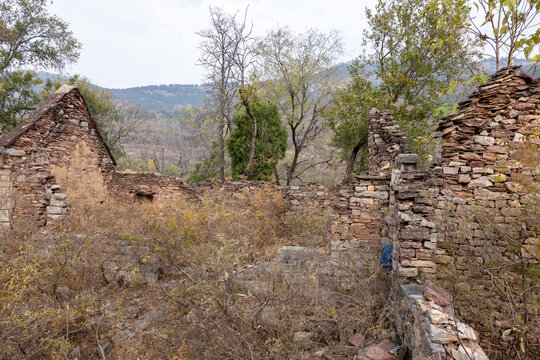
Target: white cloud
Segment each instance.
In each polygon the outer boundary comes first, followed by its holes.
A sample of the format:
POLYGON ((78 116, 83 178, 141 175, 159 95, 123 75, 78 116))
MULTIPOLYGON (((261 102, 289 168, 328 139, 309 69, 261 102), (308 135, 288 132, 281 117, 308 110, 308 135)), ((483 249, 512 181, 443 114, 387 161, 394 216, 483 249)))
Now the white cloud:
POLYGON ((313 27, 325 32, 335 29, 341 32, 345 45, 344 60, 349 60, 361 52, 361 33, 366 27, 364 9, 371 2, 364 0, 273 0, 230 0, 218 1, 196 0, 95 0, 88 2, 69 0, 54 0, 50 11, 70 23, 70 28, 83 45, 79 62, 69 67, 68 72, 82 74, 101 86, 118 88, 154 84, 185 83, 200 83, 203 70, 196 65, 199 55, 198 44, 200 39, 194 32, 208 27, 208 7, 213 6, 221 7, 229 12, 242 11, 249 5, 249 18, 254 22, 254 33, 261 34, 275 26, 289 26, 297 32, 313 27))

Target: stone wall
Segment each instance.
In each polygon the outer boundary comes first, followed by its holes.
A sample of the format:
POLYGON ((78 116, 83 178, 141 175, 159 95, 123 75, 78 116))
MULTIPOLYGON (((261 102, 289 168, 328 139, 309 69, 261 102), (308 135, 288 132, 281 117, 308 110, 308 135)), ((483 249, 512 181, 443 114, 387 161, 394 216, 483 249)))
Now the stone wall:
POLYGON ((0 166, 0 230, 4 229, 8 229, 10 226, 10 219, 13 205, 12 202, 13 197, 12 193, 13 191, 12 187, 13 187, 11 176, 11 170, 0 166))
MULTIPOLYGON (((539 172, 538 164, 526 164, 527 158, 516 158, 516 149, 527 139, 532 150, 538 152, 540 123, 540 82, 517 72, 518 67, 510 67, 497 73, 459 106, 458 111, 443 120, 439 126, 442 142, 440 166, 435 166, 428 171, 417 171, 409 165, 403 167, 397 155, 390 184, 390 202, 387 220, 389 235, 394 245, 394 269, 400 281, 434 279, 477 302, 481 301, 488 314, 470 313, 465 317, 480 333, 480 343, 487 348, 494 337, 502 337, 502 333, 514 331, 508 317, 513 306, 504 292, 495 290, 493 277, 483 269, 487 262, 497 261, 501 268, 506 268, 512 264, 525 264, 530 267, 538 263, 538 257, 533 254, 539 243, 539 229, 522 218, 538 199, 518 184, 518 176, 534 182, 539 172), (493 227, 501 229, 502 233, 494 232, 493 227)), ((530 347, 535 343, 535 339, 528 339, 530 347)))
POLYGON ((114 172, 111 181, 108 186, 112 197, 121 201, 132 202, 153 202, 157 204, 163 203, 167 201, 198 201, 199 196, 194 190, 190 188, 177 178, 151 173, 138 173, 114 172))
POLYGON ((421 360, 429 359, 433 360, 462 359, 487 360, 487 357, 479 344, 476 332, 468 325, 462 322, 455 313, 451 304, 451 296, 443 289, 429 281, 425 285, 411 284, 398 285, 394 295, 394 316, 396 328, 402 336, 403 345, 409 349, 410 359, 421 360))
POLYGON ((406 278, 415 277, 432 278, 436 272, 437 243, 441 240, 434 217, 434 197, 438 196, 440 180, 432 174, 424 171, 404 171, 396 169, 392 172, 391 187, 391 212, 387 219, 387 223, 394 247, 394 257, 393 266, 395 271, 401 276, 406 278))
POLYGON ((388 110, 380 111, 374 108, 370 111, 368 143, 369 150, 368 171, 371 174, 390 174, 394 166, 395 160, 399 154, 406 154, 410 152, 408 146, 406 136, 392 116, 392 112, 388 110))
POLYGON ((3 158, 3 162, 0 168, 0 172, 4 173, 2 184, 3 189, 0 207, 3 207, 3 220, 4 227, 9 228, 11 224, 15 223, 23 226, 27 228, 40 227, 45 225, 50 214, 54 219, 67 212, 66 205, 60 211, 53 207, 49 208, 52 191, 53 186, 57 192, 60 188, 56 183, 54 175, 42 167, 34 166, 28 168, 17 166, 26 160, 26 152, 22 150, 5 149, 0 151, 0 154, 3 158))
POLYGON ((386 227, 384 225, 384 217, 388 209, 389 197, 389 176, 368 176, 358 177, 354 184, 330 187, 325 185, 311 184, 299 186, 292 186, 287 189, 288 199, 293 207, 306 209, 311 208, 317 208, 331 213, 334 219, 331 232, 332 239, 331 243, 333 249, 343 249, 362 248, 373 245, 379 246, 387 241, 386 227))
MULTIPOLYGON (((456 287, 460 293, 470 295, 486 309, 491 308, 488 321, 478 314, 469 314, 468 318, 483 334, 482 339, 484 346, 489 343, 488 333, 502 343, 503 334, 521 321, 517 320, 509 321, 515 310, 507 294, 493 285, 497 282, 485 269, 498 265, 500 269, 507 269, 504 276, 513 276, 510 265, 522 266, 525 272, 539 263, 538 250, 540 231, 534 218, 539 195, 533 191, 535 184, 527 191, 520 181, 537 181, 540 170, 537 156, 527 159, 525 154, 517 155, 521 144, 526 141, 532 154, 538 154, 540 123, 540 80, 517 72, 518 67, 510 67, 500 71, 460 105, 458 111, 442 121, 439 128, 443 140, 441 166, 443 182, 436 209, 439 231, 444 237, 437 246, 437 274, 442 280, 449 271, 457 281, 456 287)), ((528 346, 535 344, 540 349, 538 339, 528 338, 528 346)), ((532 313, 538 316, 537 309, 531 308, 532 313)))
MULTIPOLYGON (((439 127, 444 142, 442 152, 442 177, 445 190, 439 200, 444 204, 438 212, 441 217, 451 218, 453 213, 472 214, 481 209, 485 214, 489 213, 497 223, 513 225, 516 221, 514 209, 520 209, 531 201, 531 195, 524 191, 514 179, 522 164, 509 158, 513 153, 512 144, 520 144, 527 137, 534 146, 540 144, 538 137, 533 135, 540 130, 540 79, 534 80, 527 75, 517 73, 517 67, 503 69, 482 86, 466 101, 460 104, 458 112, 445 119, 439 127)), ((440 264, 448 265, 462 272, 466 272, 470 254, 481 254, 483 246, 488 239, 474 218, 469 216, 468 232, 458 239, 452 233, 456 234, 457 226, 444 227, 445 222, 441 219, 442 230, 448 235, 440 248, 454 261, 440 264)), ((526 238, 539 238, 538 229, 524 229, 520 236, 526 238)), ((508 243, 501 242, 497 251, 504 255, 508 243)), ((508 253, 508 260, 513 261, 508 253)))
MULTIPOLYGON (((0 204, 0 226, 6 227, 9 221, 21 221, 38 226, 44 226, 49 219, 59 219, 69 211, 69 203, 79 196, 99 202, 111 198, 127 202, 203 201, 206 197, 249 201, 262 192, 274 195, 287 206, 328 212, 333 218, 331 245, 332 250, 362 249, 392 243, 396 293, 406 304, 411 318, 402 321, 424 326, 426 310, 422 306, 424 300, 408 294, 401 285, 407 281, 439 280, 448 271, 463 279, 461 286, 466 289, 474 262, 482 262, 482 254, 488 243, 491 251, 503 255, 509 263, 516 260, 505 241, 492 241, 470 214, 479 210, 490 214, 497 223, 513 225, 517 219, 512 210, 526 207, 531 198, 515 182, 515 174, 522 167, 518 161, 508 161, 512 154, 512 144, 521 144, 526 138, 536 145, 540 144, 536 132, 540 130, 540 83, 512 67, 500 71, 460 105, 458 111, 442 121, 439 127, 442 143, 440 164, 427 171, 416 170, 417 154, 409 154, 406 137, 388 111, 372 110, 369 122, 369 175, 358 176, 353 184, 338 186, 307 184, 285 188, 266 183, 248 182, 222 183, 210 182, 192 190, 178 179, 155 174, 116 173, 114 160, 102 139, 80 93, 72 88, 67 88, 56 93, 13 131, 0 137, 0 194, 9 199, 0 204), (457 231, 461 226, 469 231, 457 231)), ((525 226, 520 234, 532 247, 538 244, 539 230, 525 226)), ((475 278, 471 282, 488 296, 487 279, 475 278)), ((429 327, 423 327, 422 339, 434 336, 429 327)), ((505 299, 497 299, 499 306, 505 307, 505 299)), ((421 350, 429 347, 417 344, 421 350)))
POLYGON ((2 167, 11 169, 13 183, 11 197, 13 212, 10 219, 15 222, 20 221, 29 226, 44 226, 49 219, 58 219, 67 213, 69 207, 66 200, 66 194, 72 199, 80 197, 88 201, 102 202, 108 197, 107 185, 114 169, 115 163, 98 130, 96 123, 91 117, 81 94, 74 87, 64 86, 52 95, 44 102, 27 118, 10 132, 0 137, 0 147, 4 147, 3 154, 2 167))

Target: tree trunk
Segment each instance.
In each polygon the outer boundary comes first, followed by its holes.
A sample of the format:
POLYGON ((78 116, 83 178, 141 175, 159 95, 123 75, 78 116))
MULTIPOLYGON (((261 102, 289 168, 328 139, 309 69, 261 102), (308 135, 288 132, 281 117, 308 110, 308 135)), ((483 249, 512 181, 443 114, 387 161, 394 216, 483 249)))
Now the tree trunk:
POLYGON ((367 156, 365 156, 370 154, 366 154, 366 150, 368 150, 366 145, 368 144, 364 143, 361 149, 360 155, 361 153, 361 155, 359 167, 359 172, 360 172, 369 166, 366 166, 366 160, 367 156))
POLYGON ((252 134, 251 139, 250 152, 248 162, 244 171, 244 175, 249 178, 251 175, 251 169, 253 165, 256 144, 257 128, 257 120, 250 107, 249 102, 245 101, 244 104, 245 109, 246 107, 246 111, 253 121, 252 134))
POLYGON ((278 169, 277 171, 277 166, 274 166, 274 170, 275 180, 276 185, 280 186, 281 185, 280 183, 280 179, 278 169))
POLYGON ((289 169, 287 173, 287 177, 286 184, 289 187, 293 179, 298 161, 299 153, 299 152, 298 148, 295 148, 295 152, 294 155, 293 160, 289 169))
POLYGON ((353 171, 355 162, 357 157, 357 155, 362 145, 364 145, 360 142, 356 144, 356 145, 351 152, 351 153, 347 162, 347 166, 342 183, 343 184, 347 184, 350 180, 351 175, 353 171))
POLYGON ((225 147, 224 134, 225 122, 223 116, 220 117, 219 132, 219 178, 220 182, 224 182, 225 180, 225 147))

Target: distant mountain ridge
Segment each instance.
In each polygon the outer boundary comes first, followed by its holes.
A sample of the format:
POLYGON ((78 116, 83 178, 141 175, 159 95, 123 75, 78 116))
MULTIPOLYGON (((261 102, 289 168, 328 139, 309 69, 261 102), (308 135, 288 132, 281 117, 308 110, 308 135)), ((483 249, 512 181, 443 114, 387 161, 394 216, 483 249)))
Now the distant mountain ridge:
POLYGON ((169 85, 153 85, 121 89, 106 89, 113 93, 116 98, 123 101, 127 101, 133 104, 139 104, 145 109, 158 112, 163 111, 172 111, 176 105, 185 106, 191 105, 200 107, 204 105, 207 94, 203 86, 194 84, 173 84, 169 85))
MULTIPOLYGON (((174 109, 180 107, 196 106, 200 107, 204 105, 207 94, 203 86, 195 84, 171 84, 169 85, 152 85, 135 87, 120 89, 105 89, 113 93, 116 98, 121 101, 127 101, 135 105, 140 105, 147 110, 157 112, 171 112, 179 109, 174 109)), ((347 68, 353 61, 337 64, 334 68, 338 76, 344 79, 348 78, 348 72, 347 68)), ((487 72, 491 74, 495 72, 496 68, 496 63, 494 59, 484 59, 482 62, 487 72)), ((55 79, 62 75, 40 72, 37 74, 43 79, 55 79)), ((528 69, 529 60, 524 59, 518 59, 514 64, 523 65, 523 69, 528 69)), ((540 76, 540 68, 535 71, 534 77, 540 76)))

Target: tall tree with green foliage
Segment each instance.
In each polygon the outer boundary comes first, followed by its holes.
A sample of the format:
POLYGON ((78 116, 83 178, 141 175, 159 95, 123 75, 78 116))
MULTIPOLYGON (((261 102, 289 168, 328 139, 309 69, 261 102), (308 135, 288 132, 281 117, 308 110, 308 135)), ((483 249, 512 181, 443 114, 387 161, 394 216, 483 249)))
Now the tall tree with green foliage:
POLYGON ((358 156, 360 153, 360 162, 357 166, 357 170, 361 171, 368 167, 366 161, 367 155, 368 133, 368 120, 370 111, 373 107, 380 108, 385 106, 388 102, 387 98, 388 96, 382 89, 372 84, 371 81, 361 76, 364 67, 357 60, 348 68, 351 76, 351 81, 347 83, 345 87, 339 89, 334 93, 333 104, 329 108, 325 116, 329 119, 329 124, 334 133, 331 145, 341 150, 341 158, 348 163, 343 178, 343 183, 347 183, 354 171, 358 156))
POLYGON ((205 87, 209 95, 209 104, 218 123, 219 167, 219 178, 222 183, 225 179, 225 139, 231 128, 232 109, 239 87, 243 85, 245 70, 244 66, 249 64, 245 62, 249 57, 249 39, 251 31, 246 25, 246 16, 241 22, 237 18, 237 14, 230 14, 219 8, 210 7, 210 28, 195 33, 201 37, 199 64, 205 68, 205 87))
MULTIPOLYGON (((293 149, 292 158, 285 163, 286 171, 285 179, 287 185, 296 180, 300 180, 303 172, 320 164, 301 157, 302 154, 324 130, 326 124, 322 115, 331 102, 332 94, 339 82, 338 78, 332 68, 343 49, 342 40, 338 33, 334 31, 326 34, 314 29, 309 29, 305 33, 297 34, 285 27, 272 30, 259 40, 258 52, 260 65, 259 70, 262 95, 271 102, 277 104, 284 121, 289 131, 293 149)), ((321 162, 327 163, 328 159, 321 162)))
POLYGON ((254 155, 250 156, 252 134, 254 123, 250 114, 244 109, 237 112, 233 118, 233 122, 236 126, 231 133, 227 141, 228 150, 231 158, 233 180, 243 173, 249 162, 250 158, 252 158, 251 170, 248 176, 250 180, 268 181, 272 179, 277 164, 279 160, 283 159, 287 146, 287 131, 282 123, 278 109, 275 104, 258 101, 252 101, 250 108, 257 120, 256 137, 254 155))
MULTIPOLYGON (((489 51, 486 55, 495 57, 497 72, 503 66, 511 66, 517 54, 522 53, 529 59, 535 48, 540 42, 540 23, 538 19, 540 12, 540 0, 474 0, 463 4, 464 11, 468 13, 468 21, 465 25, 467 30, 485 44, 489 51)), ((531 62, 537 64, 540 60, 540 53, 532 56, 531 62)))
POLYGON ((74 62, 78 59, 81 45, 74 37, 66 22, 57 17, 48 13, 47 0, 1 0, 0 5, 0 127, 8 130, 15 126, 27 113, 34 109, 39 101, 39 96, 35 90, 35 86, 42 82, 33 71, 27 69, 30 67, 37 69, 62 69, 66 64, 74 62))
MULTIPOLYGON (((372 105, 393 110, 395 118, 409 137, 411 149, 420 154, 424 161, 430 161, 430 153, 435 144, 431 140, 436 120, 434 111, 442 105, 441 94, 445 92, 450 82, 459 79, 464 82, 477 73, 478 40, 470 37, 463 25, 467 18, 462 6, 454 1, 439 0, 379 0, 374 10, 367 9, 366 13, 369 29, 364 32, 364 44, 370 47, 372 52, 359 58, 351 71, 352 81, 346 88, 339 92, 334 103, 338 108, 332 112, 335 132, 333 143, 342 149, 345 157, 352 155, 356 146, 365 142, 367 135, 367 121, 369 109, 372 105), (357 122, 346 120, 346 111, 362 115, 357 122), (348 129, 356 132, 357 143, 353 144, 352 137, 348 129), (348 102, 347 108, 339 109, 345 98, 348 102)), ((347 173, 345 179, 350 178, 347 173)))

